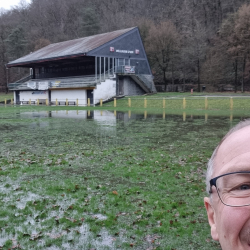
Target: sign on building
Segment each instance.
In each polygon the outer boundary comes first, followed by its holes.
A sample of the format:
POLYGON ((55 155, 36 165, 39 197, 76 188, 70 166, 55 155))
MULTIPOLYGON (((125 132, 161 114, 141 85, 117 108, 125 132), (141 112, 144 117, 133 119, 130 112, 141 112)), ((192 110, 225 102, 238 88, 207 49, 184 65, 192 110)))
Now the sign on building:
POLYGON ((27 85, 27 87, 35 90, 37 87, 36 86, 36 82, 28 82, 27 85))
POLYGON ((124 66, 124 73, 135 73, 135 66, 124 66))
POLYGON ((47 90, 49 86, 48 87, 49 83, 47 82, 38 82, 38 90, 47 90))

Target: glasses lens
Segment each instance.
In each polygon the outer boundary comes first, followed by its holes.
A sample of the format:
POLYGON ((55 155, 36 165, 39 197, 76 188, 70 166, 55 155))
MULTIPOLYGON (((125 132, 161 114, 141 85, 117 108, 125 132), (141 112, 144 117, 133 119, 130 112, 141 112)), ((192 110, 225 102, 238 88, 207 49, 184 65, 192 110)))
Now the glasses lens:
POLYGON ((217 179, 216 184, 217 190, 220 197, 222 201, 225 205, 234 206, 241 206, 250 205, 250 173, 234 173, 236 174, 231 174, 223 176, 217 179))

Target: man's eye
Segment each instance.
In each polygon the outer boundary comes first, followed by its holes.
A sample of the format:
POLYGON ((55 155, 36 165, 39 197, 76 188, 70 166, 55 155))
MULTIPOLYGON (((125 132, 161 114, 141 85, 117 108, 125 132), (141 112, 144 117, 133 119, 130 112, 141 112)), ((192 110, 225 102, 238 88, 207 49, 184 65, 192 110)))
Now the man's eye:
POLYGON ((250 189, 250 185, 245 184, 238 187, 240 188, 237 189, 242 190, 246 190, 250 189))

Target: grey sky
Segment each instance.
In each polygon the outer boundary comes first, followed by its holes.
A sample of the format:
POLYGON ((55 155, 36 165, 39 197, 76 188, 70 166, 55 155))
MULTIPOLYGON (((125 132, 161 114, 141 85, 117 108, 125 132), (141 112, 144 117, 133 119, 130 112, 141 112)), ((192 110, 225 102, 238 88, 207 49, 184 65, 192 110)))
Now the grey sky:
MULTIPOLYGON (((3 8, 7 10, 11 8, 11 7, 19 4, 20 2, 20 0, 0 0, 0 8, 3 8)), ((27 3, 29 3, 32 1, 30 0, 26 0, 27 3)))

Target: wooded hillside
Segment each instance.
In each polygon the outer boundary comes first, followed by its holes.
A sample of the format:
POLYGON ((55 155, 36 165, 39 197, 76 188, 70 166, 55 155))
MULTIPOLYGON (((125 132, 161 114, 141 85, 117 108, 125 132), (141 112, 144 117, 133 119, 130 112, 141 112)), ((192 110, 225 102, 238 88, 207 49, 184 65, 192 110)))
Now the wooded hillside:
POLYGON ((139 27, 155 79, 155 84, 198 84, 197 91, 204 84, 219 90, 223 85, 233 84, 235 88, 239 90, 250 89, 249 71, 250 29, 250 1, 236 0, 135 0, 128 1, 111 0, 32 0, 30 6, 24 1, 14 8, 8 11, 0 9, 0 91, 6 89, 7 82, 14 82, 29 73, 22 69, 16 69, 6 70, 5 64, 15 59, 39 49, 51 43, 63 41, 135 26, 139 27))

